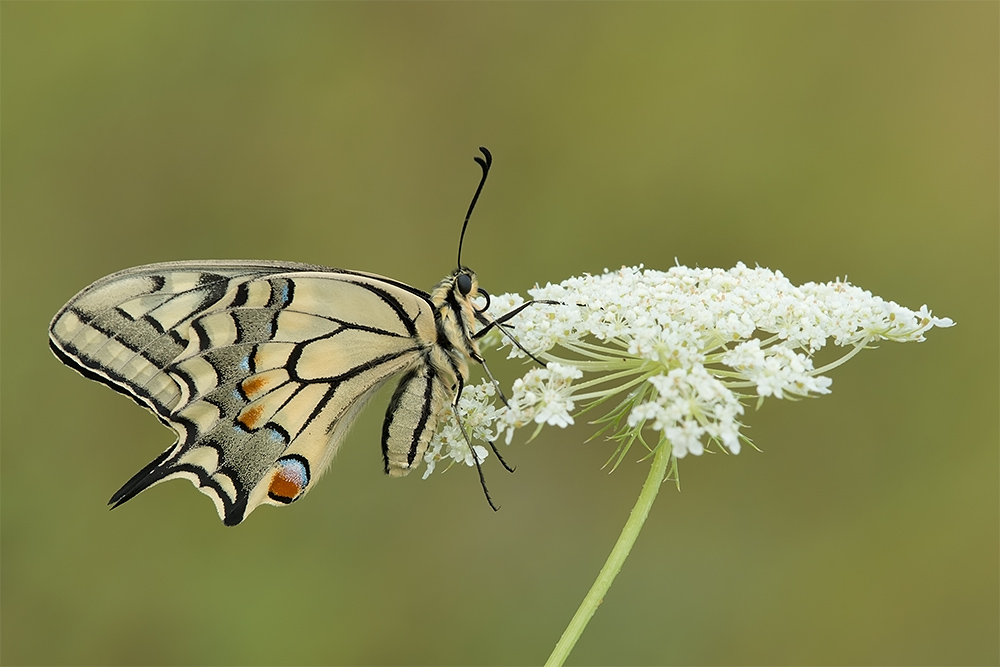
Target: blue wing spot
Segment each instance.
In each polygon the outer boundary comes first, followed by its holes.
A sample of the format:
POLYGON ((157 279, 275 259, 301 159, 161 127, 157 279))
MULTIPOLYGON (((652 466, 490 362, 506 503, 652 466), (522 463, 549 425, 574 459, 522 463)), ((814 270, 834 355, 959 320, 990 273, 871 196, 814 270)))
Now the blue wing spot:
POLYGON ((275 442, 281 444, 288 445, 291 439, 287 431, 280 425, 274 422, 269 422, 264 426, 270 438, 275 442))

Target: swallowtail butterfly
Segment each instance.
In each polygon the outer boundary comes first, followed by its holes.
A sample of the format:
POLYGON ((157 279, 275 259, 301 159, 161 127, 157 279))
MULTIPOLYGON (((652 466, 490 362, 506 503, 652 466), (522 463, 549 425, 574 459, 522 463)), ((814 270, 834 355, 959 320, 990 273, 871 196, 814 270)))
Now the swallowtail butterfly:
POLYGON ((50 326, 50 346, 59 360, 84 375, 132 398, 178 434, 176 442, 126 482, 108 501, 116 507, 157 483, 173 478, 186 478, 213 500, 225 525, 239 525, 259 504, 286 505, 303 497, 330 462, 362 408, 384 382, 399 379, 383 424, 381 439, 385 473, 402 477, 420 462, 447 403, 456 404, 469 373, 469 361, 483 363, 476 339, 515 313, 491 320, 475 300, 489 298, 472 270, 461 264, 461 247, 468 221, 493 162, 489 151, 481 147, 482 178, 470 204, 460 238, 458 268, 428 293, 383 276, 297 263, 270 261, 185 261, 154 264, 127 269, 98 280, 77 294, 56 314, 50 326))

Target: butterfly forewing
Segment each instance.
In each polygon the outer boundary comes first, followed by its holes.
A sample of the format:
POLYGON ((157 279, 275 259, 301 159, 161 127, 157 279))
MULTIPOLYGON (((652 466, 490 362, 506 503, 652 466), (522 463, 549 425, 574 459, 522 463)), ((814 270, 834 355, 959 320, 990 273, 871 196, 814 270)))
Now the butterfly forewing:
POLYGON ((440 284, 433 297, 406 285, 377 276, 301 264, 268 262, 173 262, 129 269, 99 280, 72 299, 55 317, 50 328, 51 347, 61 360, 85 375, 132 397, 177 432, 178 441, 125 484, 110 500, 116 506, 158 482, 177 477, 187 478, 213 499, 226 525, 238 524, 260 503, 283 505, 300 498, 331 460, 358 411, 383 383, 400 374, 402 379, 391 401, 383 430, 383 452, 386 472, 403 475, 418 462, 437 426, 438 414, 467 375, 466 359, 477 352, 469 331, 472 311, 464 294, 452 299, 455 274, 440 284))

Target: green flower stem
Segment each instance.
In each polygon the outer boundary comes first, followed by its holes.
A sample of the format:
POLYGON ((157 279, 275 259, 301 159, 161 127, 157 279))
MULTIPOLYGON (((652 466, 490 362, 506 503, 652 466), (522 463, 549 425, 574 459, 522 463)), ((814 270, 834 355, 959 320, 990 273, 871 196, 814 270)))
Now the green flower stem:
POLYGON ((637 501, 614 547, 596 580, 567 627, 545 664, 548 667, 562 666, 567 658, 606 594, 632 548, 646 519, 667 472, 671 450, 668 442, 661 440, 655 451, 650 471, 644 483, 637 501))

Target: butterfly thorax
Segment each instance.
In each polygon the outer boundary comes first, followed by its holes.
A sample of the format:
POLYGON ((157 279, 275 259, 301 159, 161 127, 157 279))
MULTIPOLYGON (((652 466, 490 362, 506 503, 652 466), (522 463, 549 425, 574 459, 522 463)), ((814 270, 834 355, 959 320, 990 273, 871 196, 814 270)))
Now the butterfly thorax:
POLYGON ((478 346, 473 336, 475 324, 475 310, 473 299, 479 294, 478 281, 475 272, 463 266, 441 281, 431 292, 431 300, 434 306, 438 337, 437 346, 433 348, 431 363, 447 375, 454 375, 454 380, 463 382, 469 377, 468 360, 480 358, 478 346))

